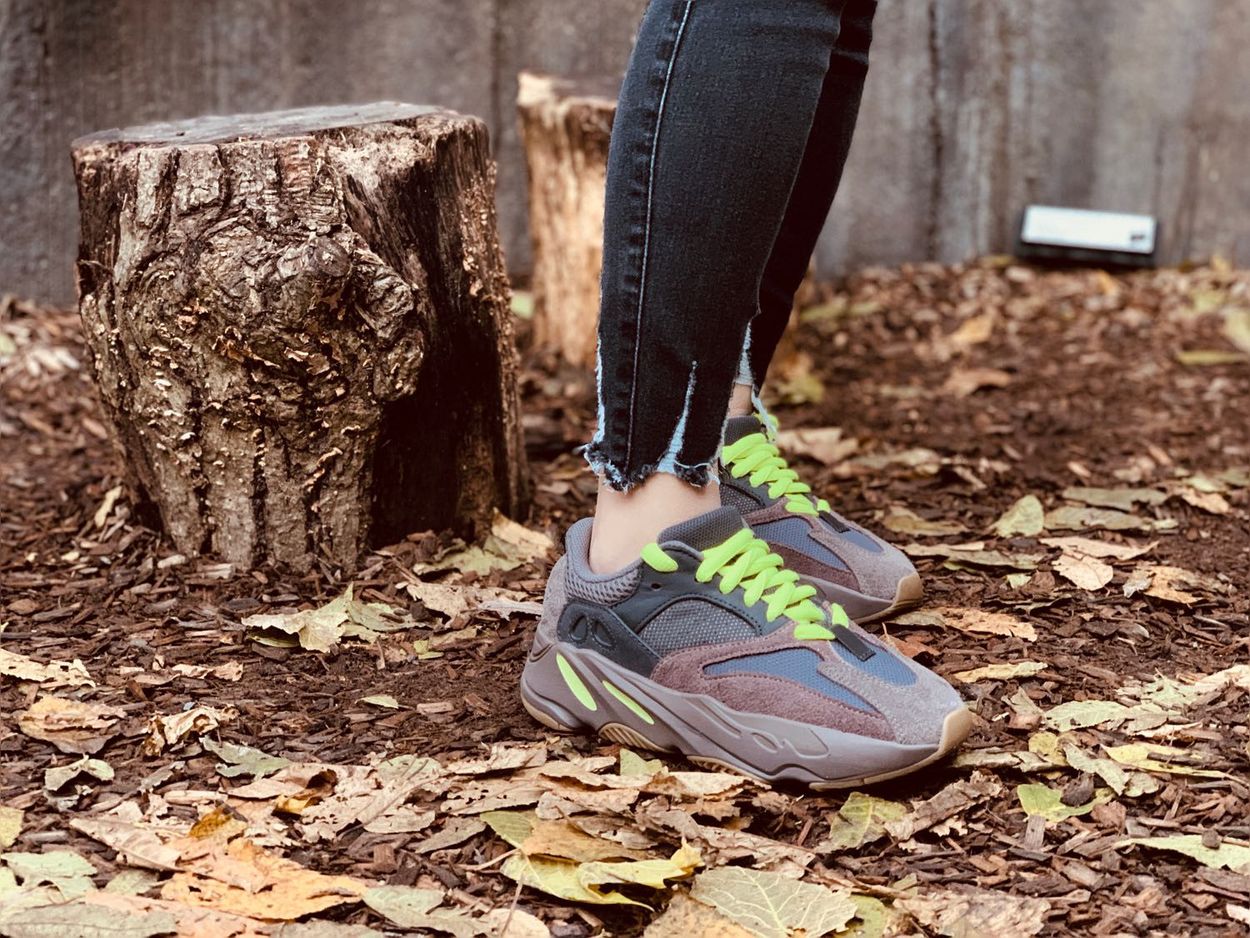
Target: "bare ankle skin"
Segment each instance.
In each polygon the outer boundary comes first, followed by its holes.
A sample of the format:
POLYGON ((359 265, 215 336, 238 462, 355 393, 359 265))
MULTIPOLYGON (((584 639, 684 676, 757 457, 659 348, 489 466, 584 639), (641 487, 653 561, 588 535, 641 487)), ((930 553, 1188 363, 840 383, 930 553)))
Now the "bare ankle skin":
POLYGON ((746 416, 754 413, 753 390, 752 385, 734 383, 728 409, 728 417, 746 416))
POLYGON ((713 482, 701 487, 691 485, 668 473, 657 473, 626 493, 617 491, 600 482, 590 545, 590 568, 597 573, 611 573, 637 560, 643 547, 656 539, 660 532, 670 526, 720 507, 720 486, 713 482))

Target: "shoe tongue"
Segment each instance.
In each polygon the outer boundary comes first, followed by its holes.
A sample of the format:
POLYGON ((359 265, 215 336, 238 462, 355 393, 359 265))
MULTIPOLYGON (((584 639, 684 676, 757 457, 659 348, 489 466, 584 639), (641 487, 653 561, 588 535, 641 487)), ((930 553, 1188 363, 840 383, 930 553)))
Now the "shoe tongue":
POLYGON ((723 506, 704 514, 669 527, 662 531, 657 539, 660 544, 676 541, 702 552, 723 542, 743 528, 745 523, 739 511, 729 506, 723 506))
POLYGON ((759 433, 763 431, 763 425, 755 414, 732 417, 726 423, 723 442, 727 445, 733 444, 744 437, 754 433, 759 433))

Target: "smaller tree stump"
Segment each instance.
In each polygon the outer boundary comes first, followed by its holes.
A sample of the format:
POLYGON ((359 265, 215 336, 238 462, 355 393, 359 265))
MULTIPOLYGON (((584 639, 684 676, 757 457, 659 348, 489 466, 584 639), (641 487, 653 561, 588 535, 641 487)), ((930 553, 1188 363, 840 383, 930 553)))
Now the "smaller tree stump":
POLYGON ((431 107, 383 103, 192 120, 90 134, 72 144, 82 219, 78 273, 81 316, 104 406, 140 500, 150 500, 179 551, 191 555, 209 551, 244 568, 266 559, 304 571, 321 558, 351 570, 365 548, 393 541, 414 530, 451 528, 470 535, 488 525, 494 509, 522 511, 526 480, 517 409, 517 376, 508 287, 496 234, 494 172, 482 121, 431 107))
MULTIPOLYGON (((604 202, 608 151, 620 81, 604 78, 565 79, 523 71, 519 77, 518 112, 527 165, 529 218, 533 254, 534 340, 557 351, 564 360, 582 367, 594 367, 602 264, 604 202)), ((796 309, 815 300, 814 270, 809 266, 807 276, 796 294, 796 309)))
POLYGON ((536 341, 554 348, 566 361, 589 368, 594 364, 602 262, 604 194, 609 142, 619 81, 560 79, 523 71, 519 77, 518 112, 527 165, 530 229, 533 247, 534 328, 536 341))

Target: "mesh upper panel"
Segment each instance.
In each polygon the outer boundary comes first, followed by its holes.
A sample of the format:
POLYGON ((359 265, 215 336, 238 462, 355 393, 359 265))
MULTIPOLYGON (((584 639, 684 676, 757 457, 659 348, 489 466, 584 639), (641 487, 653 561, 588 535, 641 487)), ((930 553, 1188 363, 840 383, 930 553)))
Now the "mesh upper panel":
POLYGON ((756 535, 769 542, 792 548, 798 552, 814 558, 836 569, 847 570, 848 566, 834 553, 811 537, 810 528, 806 520, 796 516, 777 521, 772 521, 753 526, 756 535))
POLYGON ((834 698, 866 712, 874 712, 874 708, 862 698, 817 671, 821 657, 815 652, 794 648, 760 654, 744 656, 712 664, 704 669, 707 674, 718 676, 729 674, 763 674, 791 680, 817 693, 834 698))
POLYGON ((866 660, 861 660, 848 648, 840 643, 834 642, 834 648, 847 663, 889 683, 899 686, 906 686, 916 683, 916 673, 893 654, 874 644, 870 646, 876 653, 866 660))
POLYGON ((726 423, 724 433, 724 441, 726 445, 731 445, 745 436, 763 431, 763 426, 758 418, 754 414, 729 418, 726 423))
POLYGON ((747 493, 728 483, 722 481, 721 488, 721 500, 723 505, 731 506, 744 515, 757 510, 762 507, 762 503, 747 493))
POLYGON ((566 535, 566 555, 568 562, 566 585, 569 595, 582 600, 603 605, 612 605, 632 595, 637 585, 640 574, 639 564, 635 563, 618 573, 602 575, 593 573, 588 565, 591 519, 584 519, 571 527, 566 535))
POLYGON ((640 633, 641 639, 658 654, 662 656, 678 650, 698 645, 721 643, 749 639, 756 636, 756 630, 750 622, 713 603, 698 599, 682 599, 672 604, 652 618, 640 633))
POLYGON ((686 544, 700 551, 720 544, 743 528, 744 524, 740 513, 732 507, 724 506, 704 514, 672 526, 662 531, 657 540, 660 544, 670 541, 675 541, 686 544))

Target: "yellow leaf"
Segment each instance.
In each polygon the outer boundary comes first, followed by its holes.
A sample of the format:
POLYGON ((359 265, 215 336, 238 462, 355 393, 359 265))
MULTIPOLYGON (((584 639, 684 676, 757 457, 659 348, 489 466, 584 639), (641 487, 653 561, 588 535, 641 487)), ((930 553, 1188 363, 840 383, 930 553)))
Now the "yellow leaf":
POLYGON ((1243 352, 1250 355, 1250 309, 1242 307, 1230 307, 1225 310, 1224 319, 1224 333, 1231 343, 1243 352))
POLYGON ((1176 774, 1208 778, 1218 778, 1227 777, 1225 772, 1195 767, 1191 764, 1195 752, 1153 743, 1132 743, 1123 745, 1104 748, 1110 758, 1120 764, 1149 772, 1176 774))
POLYGON ((1044 662, 1028 661, 1024 661, 1013 664, 995 664, 956 673, 952 676, 957 680, 964 683, 973 683, 984 680, 1008 680, 1036 675, 1047 668, 1048 664, 1044 662))
POLYGON ((16 876, 26 891, 45 883, 54 886, 66 900, 74 899, 94 890, 95 886, 90 877, 98 871, 91 863, 75 852, 68 850, 55 850, 42 853, 29 853, 17 852, 1 854, 0 858, 16 876))
POLYGON ((1069 806, 1062 801, 1063 793, 1046 785, 1038 783, 1030 783, 1017 786, 1016 793, 1021 806, 1027 815, 1039 815, 1051 821, 1059 821, 1089 813, 1096 806, 1110 801, 1112 794, 1111 789, 1098 789, 1088 803, 1076 806, 1069 806))
POLYGON ((664 913, 651 922, 643 934, 643 938, 753 938, 753 934, 723 915, 711 906, 695 900, 684 894, 676 894, 664 913))
POLYGON ((600 892, 589 888, 578 879, 579 864, 567 861, 527 856, 519 852, 508 857, 500 867, 502 873, 519 884, 540 890, 561 899, 592 904, 626 904, 647 907, 643 904, 614 891, 600 892))
POLYGON ((1131 714, 1129 708, 1117 702, 1104 700, 1068 701, 1046 711, 1043 717, 1045 723, 1060 732, 1121 722, 1131 714))
POLYGON ((994 523, 993 530, 996 535, 1003 538, 1016 536, 1033 537, 1040 533, 1043 529, 1044 507, 1036 496, 1029 494, 1019 499, 994 523))
POLYGON ((908 806, 856 791, 851 793, 836 815, 830 815, 830 832, 817 848, 821 853, 856 848, 886 835, 886 823, 904 817, 909 811, 908 806))
POLYGON ((288 921, 338 905, 358 902, 369 887, 366 883, 353 877, 325 875, 306 868, 290 860, 268 853, 246 840, 236 839, 225 848, 226 863, 216 858, 189 871, 177 873, 161 887, 161 898, 191 906, 202 906, 225 912, 278 921, 288 921), (216 876, 228 877, 230 881, 224 881, 216 876))
POLYGON ((519 845, 524 853, 531 856, 538 855, 581 862, 621 859, 643 859, 647 854, 624 847, 620 844, 588 834, 569 821, 536 820, 530 832, 519 845))
POLYGON ((490 826, 494 832, 513 847, 519 847, 532 834, 537 823, 537 815, 532 811, 487 811, 480 814, 480 819, 490 826))
POLYGON ((0 849, 6 849, 14 844, 22 828, 24 813, 22 809, 0 805, 0 849))
POLYGON ((383 708, 392 709, 399 709, 400 705, 394 696, 386 694, 379 694, 359 698, 360 702, 383 708))
POLYGON ((1243 873, 1250 871, 1250 844, 1222 842, 1215 848, 1204 845, 1202 835, 1190 834, 1143 838, 1130 838, 1125 843, 1144 846, 1181 853, 1194 859, 1206 867, 1216 869, 1224 868, 1243 873))
POLYGON ((826 887, 799 881, 784 875, 739 867, 720 867, 696 876, 691 892, 691 898, 714 907, 725 916, 760 938, 788 938, 796 933, 812 938, 818 938, 842 930, 859 911, 846 890, 831 890, 826 887))

